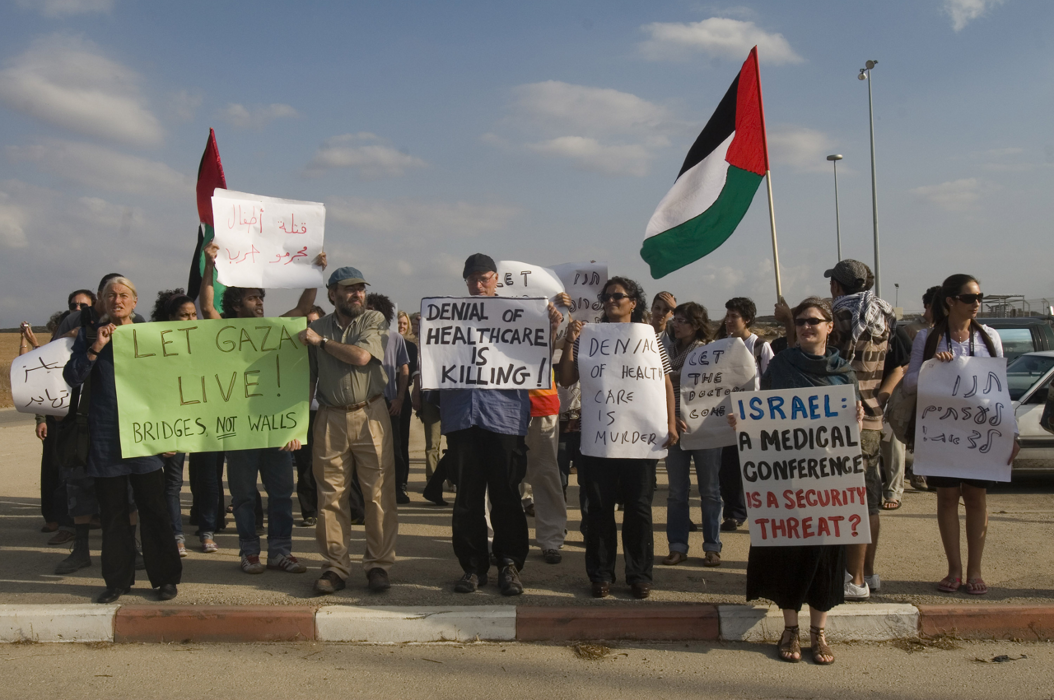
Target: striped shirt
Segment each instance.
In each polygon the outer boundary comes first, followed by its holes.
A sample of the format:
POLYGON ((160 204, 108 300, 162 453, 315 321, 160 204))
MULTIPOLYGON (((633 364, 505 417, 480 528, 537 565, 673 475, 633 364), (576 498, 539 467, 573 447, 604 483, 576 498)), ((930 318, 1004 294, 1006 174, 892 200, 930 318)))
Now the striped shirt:
MULTIPOLYGON (((881 336, 873 337, 867 329, 861 334, 856 343, 851 364, 857 378, 864 411, 863 430, 881 430, 883 426, 883 413, 877 397, 878 390, 882 383, 884 375, 884 360, 889 348, 890 331, 888 324, 886 330, 881 336)), ((834 323, 836 329, 845 340, 842 346, 837 348, 842 357, 848 357, 849 344, 852 343, 853 319, 851 310, 839 309, 834 312, 834 323)))

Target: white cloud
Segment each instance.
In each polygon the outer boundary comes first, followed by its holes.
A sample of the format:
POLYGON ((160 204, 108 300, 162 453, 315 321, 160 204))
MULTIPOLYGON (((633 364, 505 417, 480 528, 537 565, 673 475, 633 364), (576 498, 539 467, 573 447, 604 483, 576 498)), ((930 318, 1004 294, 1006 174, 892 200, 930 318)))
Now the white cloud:
POLYGON ((102 55, 97 46, 83 39, 62 35, 55 35, 37 40, 26 52, 7 62, 6 67, 0 74, 0 99, 11 108, 41 121, 79 133, 133 145, 154 145, 162 141, 163 131, 158 119, 150 112, 138 86, 142 79, 135 71, 102 55))
POLYGON ((916 187, 911 191, 914 195, 930 203, 950 211, 956 211, 969 208, 974 204, 985 194, 992 190, 994 186, 976 178, 966 178, 934 185, 916 187))
POLYGON ((657 22, 644 25, 640 28, 649 35, 649 39, 639 44, 638 48, 644 57, 651 60, 686 60, 696 53, 702 53, 715 58, 723 58, 744 61, 752 47, 758 46, 760 61, 767 65, 794 64, 804 62, 803 58, 794 51, 782 34, 766 32, 752 22, 720 17, 712 17, 705 20, 689 23, 667 23, 657 22))
POLYGON ((299 115, 295 108, 287 104, 275 103, 265 106, 258 106, 250 108, 238 103, 229 103, 219 114, 220 118, 232 126, 239 128, 261 129, 270 122, 276 119, 298 117, 299 115))
POLYGON ((800 172, 828 172, 831 168, 830 163, 826 161, 826 156, 832 152, 832 139, 826 134, 820 131, 804 127, 788 126, 781 126, 769 129, 768 138, 771 165, 774 169, 788 167, 800 172))
POLYGON ((475 204, 462 201, 456 202, 409 200, 384 200, 360 198, 344 198, 327 202, 327 218, 349 226, 354 230, 385 235, 388 242, 392 236, 411 241, 441 241, 453 238, 467 238, 504 230, 519 213, 518 208, 499 204, 475 204))
POLYGON ((572 160, 578 169, 609 175, 627 175, 640 177, 646 175, 652 155, 642 144, 605 145, 592 138, 577 136, 564 136, 554 139, 526 146, 532 151, 546 155, 562 157, 572 160))
POLYGON ((537 83, 522 85, 514 89, 514 119, 528 122, 532 126, 556 133, 585 133, 591 135, 634 134, 671 128, 673 120, 667 109, 632 94, 612 89, 570 84, 551 80, 537 83))
POLYGON ((7 192, 0 190, 0 246, 11 248, 25 248, 28 243, 23 227, 25 223, 26 216, 22 208, 14 204, 11 197, 7 192))
POLYGON ((39 144, 27 146, 9 146, 6 150, 9 158, 19 161, 31 162, 42 171, 78 184, 106 191, 127 193, 157 197, 190 195, 192 188, 191 178, 176 171, 164 163, 124 154, 103 147, 85 143, 61 141, 47 141, 39 144))
POLYGON ((376 179, 402 176, 407 170, 427 167, 427 163, 423 160, 400 151, 386 144, 377 135, 365 132, 330 137, 323 143, 305 169, 308 175, 319 175, 330 169, 345 168, 357 170, 360 177, 364 179, 376 179))
POLYGON ((115 0, 17 0, 17 4, 22 8, 39 11, 43 16, 54 18, 94 13, 108 13, 114 8, 115 0))
POLYGON ((201 106, 203 99, 201 93, 192 93, 186 90, 181 90, 169 96, 166 113, 175 121, 181 123, 186 123, 192 121, 196 114, 197 109, 201 106))
POLYGON ((1003 3, 1007 0, 944 0, 943 7, 944 11, 951 17, 953 30, 957 32, 961 31, 969 22, 982 16, 989 10, 1003 3))

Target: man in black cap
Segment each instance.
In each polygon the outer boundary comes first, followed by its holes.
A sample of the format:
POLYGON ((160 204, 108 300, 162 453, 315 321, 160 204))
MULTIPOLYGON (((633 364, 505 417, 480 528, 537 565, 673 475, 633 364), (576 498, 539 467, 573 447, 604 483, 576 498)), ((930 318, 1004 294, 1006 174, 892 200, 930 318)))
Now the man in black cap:
POLYGON ((313 433, 313 467, 318 496, 316 539, 324 561, 322 576, 314 583, 317 593, 329 594, 345 588, 350 571, 349 543, 351 522, 348 493, 357 479, 365 508, 366 550, 361 561, 371 592, 383 592, 390 588, 388 572, 394 561, 398 528, 394 452, 390 420, 383 394, 389 380, 382 365, 389 337, 388 324, 381 312, 366 309, 366 279, 355 267, 341 267, 328 280, 329 299, 336 311, 312 323, 299 337, 309 348, 311 380, 319 406, 313 433))
MULTIPOLYGON (((493 553, 499 567, 498 584, 503 596, 519 595, 524 591, 519 575, 529 551, 528 527, 518 488, 526 473, 526 437, 531 416, 529 393, 525 390, 448 389, 440 392, 442 433, 447 437, 448 452, 444 459, 449 460, 458 485, 452 519, 452 539, 455 552, 465 574, 454 587, 457 592, 470 594, 486 583, 490 564, 485 506, 488 496, 491 504, 490 519, 494 531, 493 553)), ((466 259, 463 275, 470 296, 496 296, 498 277, 494 259, 477 252, 466 259)), ((550 303, 549 314, 553 334, 561 319, 560 314, 550 303)))
POLYGON ((865 263, 845 258, 833 268, 825 271, 824 276, 830 279, 834 322, 841 344, 837 348, 842 357, 850 362, 858 381, 864 412, 860 443, 865 469, 866 496, 870 523, 871 543, 864 545, 849 545, 846 549, 848 570, 845 585, 845 600, 867 600, 871 590, 878 590, 881 584, 879 576, 873 571, 879 533, 879 515, 882 505, 883 484, 880 468, 880 446, 882 437, 883 411, 881 396, 888 399, 888 391, 883 395, 885 359, 895 332, 896 320, 892 307, 869 290, 874 284, 873 274, 865 263))

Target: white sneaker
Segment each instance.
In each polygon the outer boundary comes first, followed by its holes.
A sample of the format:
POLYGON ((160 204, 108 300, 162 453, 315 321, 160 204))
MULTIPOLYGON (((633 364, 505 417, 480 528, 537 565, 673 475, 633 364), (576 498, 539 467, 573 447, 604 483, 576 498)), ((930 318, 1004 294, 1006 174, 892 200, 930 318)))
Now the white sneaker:
POLYGON ((844 595, 845 600, 852 601, 867 600, 870 596, 870 590, 866 580, 862 586, 858 586, 850 580, 845 583, 844 595))
POLYGON ((285 571, 291 573, 305 573, 307 570, 305 566, 297 560, 294 556, 290 555, 279 554, 275 556, 269 556, 267 566, 268 569, 285 571))
POLYGON ((864 579, 866 584, 871 592, 876 592, 876 593, 880 590, 881 582, 879 575, 877 573, 870 576, 865 575, 864 579))
POLYGON ((252 574, 260 574, 264 572, 265 568, 264 564, 260 562, 258 555, 249 555, 241 554, 241 568, 245 573, 252 574))

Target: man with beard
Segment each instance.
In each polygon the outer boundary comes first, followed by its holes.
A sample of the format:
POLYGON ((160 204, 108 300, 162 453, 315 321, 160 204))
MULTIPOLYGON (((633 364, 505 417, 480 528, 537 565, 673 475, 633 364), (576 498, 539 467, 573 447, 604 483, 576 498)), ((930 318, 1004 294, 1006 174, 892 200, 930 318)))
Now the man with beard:
POLYGON ((327 294, 336 311, 311 324, 299 337, 309 348, 311 378, 319 405, 313 433, 313 467, 318 496, 316 539, 324 561, 322 574, 315 584, 316 593, 331 594, 344 588, 351 569, 348 546, 351 524, 349 494, 356 479, 361 490, 365 507, 366 550, 361 560, 371 592, 382 592, 390 589, 388 571, 394 562, 398 525, 396 505, 394 447, 384 393, 388 380, 382 365, 389 334, 388 325, 380 311, 366 310, 366 279, 355 267, 341 267, 329 277, 327 294))

